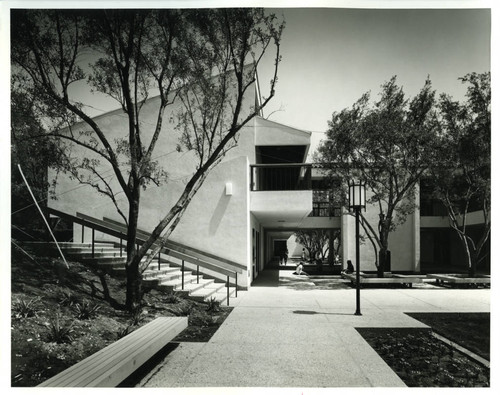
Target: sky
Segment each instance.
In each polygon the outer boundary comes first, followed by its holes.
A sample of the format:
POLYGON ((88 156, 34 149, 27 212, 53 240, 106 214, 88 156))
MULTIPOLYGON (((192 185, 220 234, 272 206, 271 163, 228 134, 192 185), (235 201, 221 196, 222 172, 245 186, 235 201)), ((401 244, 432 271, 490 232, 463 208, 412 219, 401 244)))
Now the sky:
MULTIPOLYGON (((407 95, 414 96, 424 84, 425 80, 429 76, 437 93, 445 92, 457 99, 462 99, 466 87, 457 79, 470 72, 482 72, 490 70, 490 48, 491 12, 487 9, 375 9, 331 8, 332 5, 346 5, 340 1, 320 2, 312 0, 306 3, 294 1, 269 1, 262 4, 283 5, 279 8, 265 8, 286 21, 280 49, 282 57, 278 74, 278 83, 275 97, 264 110, 264 116, 274 121, 312 132, 309 160, 327 128, 327 123, 333 112, 350 106, 369 90, 373 99, 377 99, 381 85, 395 75, 407 95), (283 8, 292 5, 299 8, 283 8)), ((84 101, 90 115, 98 115, 118 107, 116 102, 86 95, 84 101)), ((264 95, 272 77, 274 57, 273 51, 269 51, 258 70, 261 89, 264 95)), ((175 7, 180 5, 205 6, 225 3, 210 1, 165 1, 151 3, 175 7)), ((132 2, 103 2, 109 6, 126 6, 132 2)), ((42 1, 34 4, 71 4, 71 1, 49 2, 42 1)), ((355 5, 366 3, 370 5, 388 3, 375 1, 368 2, 350 1, 355 5)), ((399 2, 391 1, 390 5, 423 3, 413 1, 399 2)), ((239 4, 251 6, 254 2, 230 2, 231 7, 239 4)), ((93 3, 82 1, 74 4, 92 7, 93 3)), ((141 2, 141 6, 147 7, 149 2, 141 2)), ((433 5, 437 6, 442 3, 434 1, 433 5)))
MULTIPOLYGON (((280 65, 276 94, 263 116, 271 114, 269 119, 313 132, 313 146, 322 137, 333 112, 350 106, 369 90, 373 100, 377 100, 381 85, 395 75, 407 96, 412 97, 422 88, 427 77, 431 79, 433 86, 437 93, 448 93, 456 99, 463 99, 466 87, 457 79, 471 72, 484 72, 490 70, 490 11, 483 9, 440 10, 348 9, 329 8, 315 9, 300 8, 296 9, 274 9, 275 14, 284 16, 286 23, 281 45, 282 61, 280 65)), ((272 69, 270 59, 266 59, 268 65, 259 69, 259 77, 262 91, 272 76, 267 71, 272 69)))

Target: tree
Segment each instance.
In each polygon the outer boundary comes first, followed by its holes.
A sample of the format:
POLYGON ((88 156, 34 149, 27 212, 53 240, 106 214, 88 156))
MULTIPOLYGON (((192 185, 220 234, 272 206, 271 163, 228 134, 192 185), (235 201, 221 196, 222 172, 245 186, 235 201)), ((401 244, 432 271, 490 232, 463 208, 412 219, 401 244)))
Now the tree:
POLYGON ((23 172, 38 203, 42 207, 46 205, 48 196, 52 190, 48 177, 48 166, 55 168, 61 165, 62 156, 58 146, 48 139, 41 139, 36 137, 44 134, 43 126, 35 112, 33 102, 21 92, 13 89, 11 93, 11 199, 13 233, 23 238, 25 237, 37 239, 45 236, 44 225, 18 169, 16 164, 21 164, 23 172), (32 235, 39 229, 43 230, 40 235, 32 235))
POLYGON ((329 248, 330 232, 326 229, 310 229, 306 230, 300 230, 295 233, 296 242, 301 244, 307 249, 310 259, 313 259, 316 252, 320 252, 322 259, 324 259, 328 256, 329 248))
POLYGON ((388 257, 389 236, 407 217, 415 208, 415 188, 420 178, 428 167, 428 159, 437 127, 435 108, 435 93, 431 88, 431 83, 428 79, 418 94, 411 100, 406 99, 402 88, 396 84, 396 77, 383 84, 380 99, 370 106, 370 93, 364 94, 352 107, 333 113, 327 133, 327 139, 320 144, 316 154, 316 161, 321 163, 330 179, 340 179, 342 187, 339 203, 345 206, 347 181, 353 178, 365 180, 368 194, 367 203, 378 208, 379 223, 373 226, 361 212, 363 226, 379 247, 378 274, 382 278, 388 257))
POLYGON ((491 171, 491 98, 490 73, 470 73, 459 80, 468 84, 465 102, 461 103, 453 100, 449 95, 442 94, 439 101, 440 117, 440 129, 439 140, 434 149, 433 161, 430 168, 429 177, 433 187, 433 196, 441 201, 447 209, 450 226, 457 234, 465 251, 468 267, 469 276, 475 277, 478 263, 486 257, 482 253, 490 234, 491 226, 491 199, 490 195, 491 171), (478 237, 472 237, 469 232, 468 214, 474 211, 481 211, 483 220, 478 237))
POLYGON ((77 145, 88 150, 89 158, 70 158, 70 149, 65 150, 68 158, 66 170, 81 182, 91 185, 112 200, 127 224, 127 288, 126 307, 133 310, 142 298, 141 274, 149 262, 141 265, 141 259, 153 248, 149 261, 158 251, 174 229, 190 202, 210 171, 218 164, 228 149, 235 144, 238 133, 273 98, 280 58, 279 45, 284 24, 261 9, 235 9, 179 10, 164 9, 160 10, 12 10, 12 59, 14 71, 14 83, 25 88, 26 93, 37 98, 38 107, 49 127, 49 135, 61 146, 77 145), (152 157, 159 136, 167 127, 163 121, 165 109, 180 98, 185 106, 185 115, 178 127, 183 128, 183 137, 178 146, 195 150, 200 162, 179 198, 137 252, 135 248, 141 191, 152 183, 158 185, 165 180, 165 172, 152 157), (92 89, 117 101, 128 121, 127 135, 118 141, 109 141, 105 128, 88 115, 73 87, 86 80, 92 89), (242 111, 243 98, 254 82, 256 69, 270 46, 275 46, 275 67, 268 94, 248 115, 242 111), (141 110, 152 92, 160 98, 153 130, 146 131, 141 110), (100 172, 101 160, 111 167, 115 181, 126 196, 127 207, 122 211, 116 201, 114 187, 100 172), (87 130, 72 130, 76 121, 87 125, 87 130), (89 66, 82 61, 90 56, 89 66), (61 123, 68 125, 61 131, 61 123))

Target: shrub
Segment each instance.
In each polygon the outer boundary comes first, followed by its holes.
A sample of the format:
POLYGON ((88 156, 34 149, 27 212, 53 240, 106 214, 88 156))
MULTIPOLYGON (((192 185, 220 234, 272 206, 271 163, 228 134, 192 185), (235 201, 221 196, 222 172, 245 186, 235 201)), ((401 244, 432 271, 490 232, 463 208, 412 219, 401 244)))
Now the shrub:
POLYGON ((139 306, 133 310, 131 314, 131 325, 134 326, 140 325, 141 321, 142 323, 146 317, 147 312, 144 311, 142 306, 139 306))
POLYGON ((195 311, 190 315, 188 319, 189 321, 189 325, 193 326, 202 327, 207 327, 211 326, 216 325, 217 320, 208 313, 206 311, 200 310, 199 311, 195 311))
POLYGON ((166 303, 173 303, 171 304, 179 303, 181 300, 180 296, 174 291, 173 291, 171 292, 170 292, 166 295, 165 300, 166 303))
POLYGON ((133 331, 133 327, 130 325, 128 325, 123 328, 117 331, 116 334, 116 340, 118 340, 126 336, 133 331))
POLYGON ((78 303, 74 305, 74 309, 76 314, 76 318, 82 320, 90 319, 96 317, 99 309, 100 309, 100 306, 96 304, 91 304, 89 301, 85 300, 81 303, 82 304, 78 303))
POLYGON ((14 303, 13 307, 14 317, 19 319, 24 318, 32 317, 36 316, 37 312, 39 308, 39 304, 40 298, 36 297, 31 299, 27 301, 23 299, 19 299, 14 303))
POLYGON ((179 307, 174 311, 172 312, 178 316, 189 316, 191 313, 193 309, 193 307, 189 305, 183 305, 179 307))
POLYGON ((79 303, 80 303, 80 301, 78 297, 71 292, 71 290, 67 289, 63 289, 59 291, 58 300, 59 298, 59 304, 63 306, 73 306, 79 303))
POLYGON ((221 302, 214 297, 211 297, 207 303, 207 308, 206 310, 210 312, 216 312, 220 311, 220 308, 221 302))
POLYGON ((59 344, 68 343, 72 343, 73 339, 72 333, 74 332, 72 326, 73 328, 73 322, 66 323, 62 323, 61 320, 60 313, 57 313, 54 319, 51 319, 48 324, 49 331, 47 336, 48 342, 55 342, 59 344))

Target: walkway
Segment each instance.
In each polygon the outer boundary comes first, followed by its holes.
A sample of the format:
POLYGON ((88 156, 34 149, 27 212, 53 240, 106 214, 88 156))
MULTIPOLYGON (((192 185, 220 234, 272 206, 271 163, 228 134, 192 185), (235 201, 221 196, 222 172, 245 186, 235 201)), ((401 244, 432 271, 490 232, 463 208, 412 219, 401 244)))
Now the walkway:
POLYGON ((314 281, 302 276, 293 276, 291 271, 264 271, 248 292, 240 292, 233 311, 208 343, 182 343, 166 357, 164 361, 139 384, 146 387, 405 387, 404 383, 363 339, 354 328, 359 327, 426 327, 403 312, 489 312, 489 289, 443 289, 428 285, 411 289, 362 289, 361 294, 361 306, 362 316, 354 316, 355 304, 355 290, 342 284, 338 280, 314 281))

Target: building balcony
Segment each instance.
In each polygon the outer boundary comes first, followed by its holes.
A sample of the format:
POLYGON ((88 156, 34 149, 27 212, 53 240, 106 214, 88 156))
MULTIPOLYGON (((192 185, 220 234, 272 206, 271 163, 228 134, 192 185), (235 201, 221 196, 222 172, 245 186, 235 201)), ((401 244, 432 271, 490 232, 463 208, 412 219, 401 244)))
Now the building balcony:
POLYGON ((250 191, 303 191, 312 189, 312 183, 311 174, 312 164, 283 164, 256 164, 250 166, 250 181, 250 191))
POLYGON ((311 165, 307 164, 263 164, 250 166, 251 176, 250 191, 250 211, 264 226, 277 228, 298 226, 303 218, 307 217, 312 210, 311 169, 311 165))

